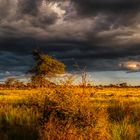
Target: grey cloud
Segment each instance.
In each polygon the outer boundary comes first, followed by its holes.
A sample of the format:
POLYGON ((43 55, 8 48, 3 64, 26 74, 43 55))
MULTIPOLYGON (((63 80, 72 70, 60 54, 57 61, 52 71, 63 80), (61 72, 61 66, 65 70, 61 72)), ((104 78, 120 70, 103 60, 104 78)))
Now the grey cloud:
POLYGON ((21 72, 25 72, 31 65, 33 60, 32 60, 31 56, 27 55, 25 56, 15 55, 14 53, 10 52, 3 52, 5 51, 1 52, 0 59, 1 60, 0 63, 0 71, 6 71, 10 72, 14 71, 21 72))
POLYGON ((39 10, 40 5, 41 7, 42 0, 19 0, 18 3, 18 9, 20 13, 21 11, 21 14, 27 14, 34 15, 34 16, 38 14, 39 10))
POLYGON ((40 36, 39 34, 43 34, 48 32, 44 30, 47 28, 51 25, 55 24, 59 18, 58 15, 58 13, 52 9, 51 10, 51 6, 46 4, 45 1, 46 0, 6 0, 4 1, 0 0, 0 37, 11 37, 28 36, 33 36, 36 34, 40 36))
POLYGON ((26 15, 30 17, 26 20, 29 20, 33 26, 43 28, 47 27, 47 25, 51 25, 55 23, 57 21, 58 17, 57 13, 51 10, 49 6, 47 6, 47 4, 45 0, 19 0, 18 5, 18 9, 20 12, 21 19, 24 15, 26 15), (44 8, 44 11, 41 10, 44 8))
POLYGON ((79 13, 84 14, 89 14, 89 15, 94 13, 97 12, 102 12, 100 11, 107 12, 117 12, 121 13, 126 11, 128 12, 134 10, 134 11, 139 9, 140 5, 140 1, 138 0, 133 0, 135 1, 129 0, 79 0, 81 1, 77 0, 71 0, 75 3, 79 13))
POLYGON ((59 5, 42 5, 43 0, 12 0, 6 0, 5 1, 0 0, 0 18, 1 16, 0 25, 0 50, 2 54, 0 58, 2 60, 0 63, 1 69, 12 71, 26 71, 30 67, 32 62, 31 53, 34 49, 39 48, 49 54, 55 57, 63 62, 67 65, 70 71, 73 67, 75 61, 82 67, 87 66, 87 69, 91 71, 92 70, 98 71, 103 70, 120 70, 124 68, 118 66, 118 64, 124 60, 124 59, 129 60, 129 59, 138 61, 140 59, 139 56, 140 51, 139 47, 140 43, 138 35, 140 29, 137 25, 140 23, 139 18, 139 1, 137 0, 132 1, 128 0, 113 0, 115 1, 107 0, 93 0, 74 0, 68 3, 56 3, 59 5), (55 6, 52 8, 51 6, 55 6))
POLYGON ((2 52, 1 56, 1 60, 3 60, 0 65, 4 68, 8 68, 15 70, 14 67, 21 71, 21 69, 24 71, 29 68, 32 64, 33 60, 31 54, 34 49, 39 48, 43 51, 65 63, 67 66, 68 70, 72 70, 74 65, 76 61, 81 68, 85 66, 86 66, 89 71, 93 70, 97 71, 106 70, 120 70, 124 67, 120 68, 118 64, 124 60, 124 59, 128 61, 129 59, 138 61, 140 59, 139 56, 140 51, 139 47, 139 43, 132 46, 131 45, 127 46, 99 46, 95 43, 94 45, 87 41, 78 41, 70 40, 72 41, 66 40, 47 40, 49 41, 43 40, 39 40, 28 38, 21 38, 23 39, 5 40, 5 42, 0 42, 0 49, 2 52), (24 70, 22 66, 26 67, 25 68, 24 70), (13 52, 11 56, 11 53, 8 52, 13 52), (11 68, 9 66, 13 66, 11 68))
POLYGON ((18 7, 17 11, 24 15, 24 14, 27 15, 37 16, 40 11, 41 6, 44 6, 45 4, 50 5, 48 4, 53 4, 54 3, 55 4, 57 2, 61 2, 64 0, 17 0, 18 2, 17 7, 18 5, 18 7))
POLYGON ((3 17, 4 19, 8 14, 10 9, 10 5, 9 0, 3 0, 5 1, 1 0, 0 1, 0 19, 1 21, 3 17), (4 8, 8 7, 7 8, 7 9, 4 8))
POLYGON ((112 29, 116 29, 122 27, 132 27, 137 26, 140 12, 140 1, 138 0, 130 1, 132 0, 112 0, 114 1, 108 0, 72 0, 75 6, 77 11, 77 15, 83 19, 89 17, 91 18, 94 17, 97 19, 96 22, 96 28, 93 29, 92 33, 95 35, 96 32, 104 31, 112 29))

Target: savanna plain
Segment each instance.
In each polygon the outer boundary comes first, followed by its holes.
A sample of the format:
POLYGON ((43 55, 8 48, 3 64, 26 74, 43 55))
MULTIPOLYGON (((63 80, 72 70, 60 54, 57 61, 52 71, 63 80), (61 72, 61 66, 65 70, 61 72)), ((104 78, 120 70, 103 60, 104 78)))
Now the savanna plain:
POLYGON ((80 86, 69 86, 63 85, 61 86, 54 86, 46 88, 28 89, 1 89, 0 92, 0 140, 140 140, 140 87, 96 87, 88 86, 84 87, 80 86))

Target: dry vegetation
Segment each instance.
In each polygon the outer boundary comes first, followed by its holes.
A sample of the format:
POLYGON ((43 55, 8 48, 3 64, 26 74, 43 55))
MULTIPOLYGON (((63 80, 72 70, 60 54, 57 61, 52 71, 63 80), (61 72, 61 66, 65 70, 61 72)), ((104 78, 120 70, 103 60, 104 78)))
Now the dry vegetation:
POLYGON ((58 86, 54 88, 47 88, 27 90, 0 90, 0 139, 3 140, 136 140, 140 139, 140 88, 109 88, 89 87, 87 88, 77 87, 58 86))

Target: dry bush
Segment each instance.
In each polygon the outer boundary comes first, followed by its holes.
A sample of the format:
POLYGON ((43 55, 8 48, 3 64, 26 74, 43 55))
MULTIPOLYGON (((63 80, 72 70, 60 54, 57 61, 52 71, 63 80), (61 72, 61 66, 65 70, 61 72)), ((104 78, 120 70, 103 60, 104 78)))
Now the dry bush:
POLYGON ((45 111, 44 120, 45 118, 44 124, 40 133, 40 140, 56 140, 54 139, 61 140, 84 140, 86 139, 99 140, 103 139, 106 140, 110 137, 109 132, 107 118, 107 114, 106 110, 101 107, 101 108, 92 106, 92 102, 90 100, 90 94, 84 93, 74 89, 68 86, 60 86, 55 89, 55 91, 48 95, 47 98, 45 106, 45 111))

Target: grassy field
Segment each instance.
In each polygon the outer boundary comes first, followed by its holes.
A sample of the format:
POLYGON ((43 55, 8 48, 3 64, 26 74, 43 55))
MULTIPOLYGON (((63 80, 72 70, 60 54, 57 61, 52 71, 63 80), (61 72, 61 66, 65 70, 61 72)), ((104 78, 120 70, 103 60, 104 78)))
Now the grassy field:
POLYGON ((76 87, 65 87, 61 87, 40 89, 24 90, 0 90, 0 140, 140 140, 140 88, 98 88, 92 87, 88 88, 76 87))

